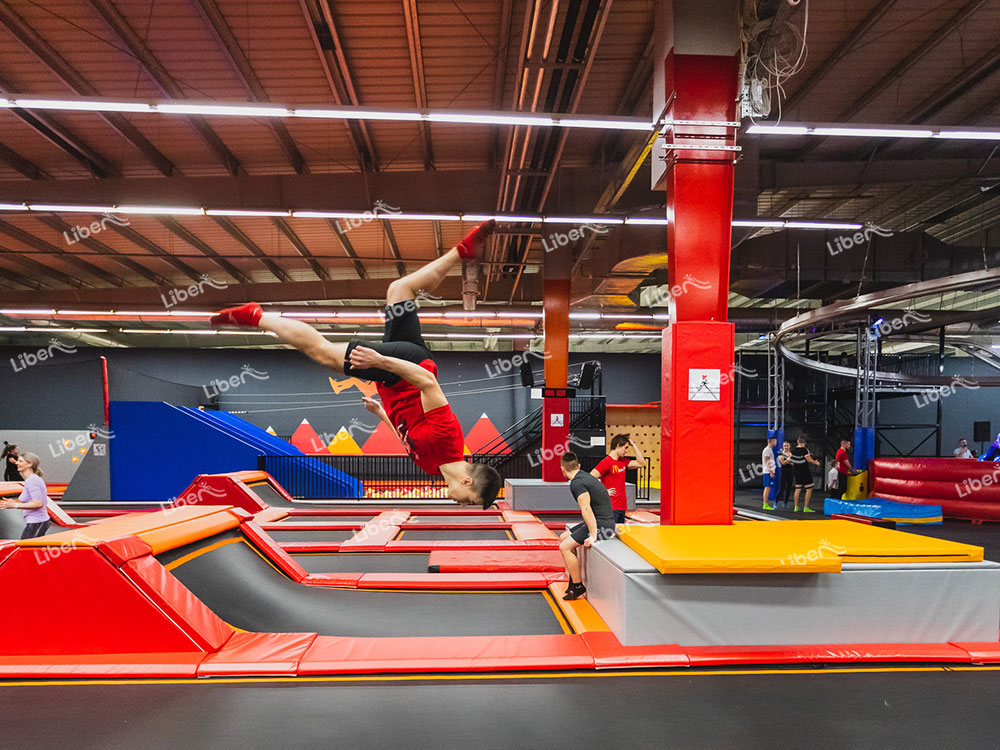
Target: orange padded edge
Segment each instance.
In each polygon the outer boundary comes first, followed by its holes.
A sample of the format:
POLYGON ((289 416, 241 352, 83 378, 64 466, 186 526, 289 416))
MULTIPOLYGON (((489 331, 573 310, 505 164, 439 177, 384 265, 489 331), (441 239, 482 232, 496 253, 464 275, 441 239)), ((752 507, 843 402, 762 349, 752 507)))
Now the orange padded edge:
POLYGON ((525 511, 518 511, 506 510, 502 512, 502 518, 509 523, 536 523, 538 520, 533 513, 525 511))
POLYGON ((216 513, 212 515, 145 532, 141 532, 137 535, 151 546, 154 555, 169 550, 178 548, 187 544, 207 538, 219 533, 238 527, 240 523, 240 519, 228 510, 216 513))
POLYGON ((131 513, 113 518, 96 525, 86 526, 34 539, 19 541, 18 546, 57 546, 69 544, 75 547, 92 547, 101 541, 107 541, 131 535, 141 535, 159 529, 214 515, 224 511, 231 506, 184 506, 156 512, 131 513))
POLYGON ((513 589, 543 589, 548 587, 549 581, 546 576, 539 573, 421 573, 400 574, 379 573, 364 573, 357 582, 357 588, 366 589, 405 589, 409 590, 430 589, 465 590, 486 589, 490 590, 513 589))
POLYGON ((522 540, 532 540, 555 539, 559 538, 549 528, 542 524, 537 522, 531 523, 514 523, 511 528, 515 539, 522 540))
POLYGON ((286 509, 269 507, 269 508, 259 512, 254 516, 254 520, 259 524, 264 525, 262 524, 274 523, 282 519, 287 518, 289 514, 286 509))
POLYGON ((549 589, 567 620, 575 632, 579 633, 590 632, 606 632, 611 630, 608 626, 588 602, 584 599, 579 599, 572 601, 563 600, 568 585, 568 581, 550 583, 549 589))
POLYGON ((518 636, 418 637, 400 638, 348 638, 319 636, 300 662, 298 675, 364 673, 457 672, 469 671, 592 668, 594 663, 590 650, 578 635, 528 635, 518 636))
POLYGON ((198 677, 234 675, 269 675, 296 676, 300 660, 318 636, 314 633, 235 633, 220 650, 208 656, 198 668, 198 677))
POLYGON ((596 669, 667 666, 690 666, 689 659, 680 646, 673 644, 642 646, 623 646, 613 632, 586 632, 581 635, 593 655, 596 669))
POLYGON ((265 532, 253 521, 247 520, 241 526, 241 530, 248 539, 277 567, 290 578, 299 583, 308 575, 307 571, 265 532))
POLYGON ((233 630, 158 562, 152 556, 126 562, 120 570, 171 620, 203 651, 216 651, 233 635, 233 630))
POLYGON ((430 553, 428 563, 431 570, 441 573, 527 572, 561 572, 565 570, 565 562, 557 549, 530 551, 466 550, 436 550, 430 553))
POLYGON ((66 678, 104 678, 127 677, 152 678, 196 678, 199 663, 207 656, 202 652, 170 652, 166 653, 118 653, 18 656, 4 656, 0 665, 0 678, 43 678, 47 679, 66 678))

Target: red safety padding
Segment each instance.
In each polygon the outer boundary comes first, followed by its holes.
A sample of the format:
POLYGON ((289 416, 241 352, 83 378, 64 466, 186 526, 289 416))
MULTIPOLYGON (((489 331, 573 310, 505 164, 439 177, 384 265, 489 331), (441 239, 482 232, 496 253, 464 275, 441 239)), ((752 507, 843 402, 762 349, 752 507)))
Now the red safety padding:
POLYGON ((869 462, 869 484, 872 496, 908 503, 940 505, 945 516, 980 520, 1000 520, 1000 466, 994 463, 970 460, 939 458, 882 458, 869 462))
POLYGON ((93 654, 149 652, 184 652, 209 650, 189 637, 183 624, 172 619, 93 547, 19 547, 0 568, 0 599, 16 616, 0 617, 0 643, 5 654, 37 655, 42 654, 93 654))
POLYGON ((343 572, 339 573, 311 573, 299 582, 308 585, 344 588, 355 588, 363 573, 352 573, 343 572))
POLYGON ((503 511, 511 510, 512 508, 508 502, 504 501, 497 501, 495 504, 495 509, 503 511))
POLYGON ((362 673, 442 672, 593 668, 593 656, 579 635, 528 635, 522 636, 411 637, 391 638, 348 638, 319 636, 299 664, 299 675, 362 673))
POLYGON ((522 540, 553 540, 559 538, 549 528, 538 522, 532 523, 516 523, 512 525, 511 529, 515 539, 522 540))
POLYGON ((273 523, 288 516, 288 510, 281 508, 269 508, 254 515, 253 519, 259 524, 261 525, 273 523))
POLYGON ((483 550, 435 550, 429 554, 429 570, 436 573, 450 573, 473 572, 477 573, 516 572, 562 572, 566 567, 559 550, 513 551, 483 550))
POLYGON ((269 507, 249 490, 247 486, 230 475, 222 474, 204 474, 198 476, 175 500, 172 507, 181 507, 191 505, 232 505, 254 513, 262 511, 269 507))
POLYGON ((12 555, 17 548, 17 545, 12 541, 0 541, 0 565, 2 565, 6 559, 12 555))
POLYGON ((296 675, 300 660, 317 637, 316 633, 235 633, 223 647, 203 660, 198 669, 198 677, 234 675, 296 675))
POLYGON ((396 589, 419 590, 425 589, 462 590, 488 589, 493 590, 516 589, 546 589, 550 583, 546 576, 539 573, 424 573, 397 574, 385 573, 364 573, 357 582, 357 589, 396 589))
POLYGON ((257 523, 264 532, 277 531, 358 531, 363 528, 363 524, 359 523, 296 523, 292 522, 278 523, 257 523))
POLYGON ((558 549, 559 539, 545 540, 499 540, 495 541, 483 540, 430 540, 420 541, 403 539, 386 542, 385 552, 401 553, 412 552, 433 552, 439 550, 463 550, 530 551, 558 549))
POLYGON ((46 504, 46 508, 50 518, 55 524, 62 527, 74 528, 82 525, 74 519, 54 501, 50 499, 46 504))
POLYGON ((607 631, 592 631, 580 634, 582 638, 591 652, 597 669, 668 666, 689 666, 690 662, 683 649, 675 644, 640 646, 623 646, 614 633, 607 631))
POLYGON ((169 653, 118 653, 51 655, 4 656, 0 662, 0 678, 42 678, 46 679, 69 678, 197 678, 198 665, 207 656, 203 651, 169 653))
POLYGON ((152 547, 138 536, 130 535, 119 539, 100 541, 95 545, 97 550, 117 568, 130 560, 149 555, 153 552, 152 547))
POLYGON ((960 648, 968 653, 972 662, 977 664, 1000 663, 1000 643, 996 642, 953 642, 950 645, 960 648))
POLYGON ((309 574, 298 562, 294 560, 282 546, 275 542, 273 538, 264 532, 253 520, 242 522, 241 530, 251 542, 259 548, 279 570, 296 582, 300 582, 309 574))
POLYGON ((526 511, 516 511, 506 510, 502 512, 502 519, 509 523, 534 523, 538 521, 538 518, 533 513, 526 511))
POLYGON ((408 511, 385 511, 365 524, 354 536, 340 544, 341 551, 363 551, 382 550, 386 544, 397 536, 400 530, 400 526, 407 520, 410 515, 408 511))
POLYGON ((214 651, 221 647, 233 634, 233 630, 201 601, 152 556, 127 561, 120 570, 169 618, 184 632, 200 650, 214 651))
POLYGON ((821 645, 682 647, 692 666, 784 663, 807 662, 811 663, 848 662, 970 662, 969 652, 948 643, 916 644, 899 644, 857 644, 821 645))

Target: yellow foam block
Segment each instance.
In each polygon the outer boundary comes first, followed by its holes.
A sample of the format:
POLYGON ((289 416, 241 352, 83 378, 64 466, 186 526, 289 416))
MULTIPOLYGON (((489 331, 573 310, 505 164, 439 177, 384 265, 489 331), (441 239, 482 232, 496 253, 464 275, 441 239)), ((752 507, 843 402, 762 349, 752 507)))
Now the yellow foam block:
POLYGON ((791 521, 713 526, 671 526, 631 527, 620 536, 621 540, 662 573, 795 573, 840 572, 842 562, 937 562, 946 561, 977 562, 983 559, 983 548, 840 520, 791 521))

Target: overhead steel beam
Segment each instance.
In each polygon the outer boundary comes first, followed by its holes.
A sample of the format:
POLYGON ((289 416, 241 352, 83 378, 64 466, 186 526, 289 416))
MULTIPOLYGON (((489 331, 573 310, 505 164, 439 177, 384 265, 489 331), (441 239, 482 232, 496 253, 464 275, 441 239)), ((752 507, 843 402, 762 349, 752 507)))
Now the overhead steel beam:
POLYGON ((0 159, 16 171, 25 177, 32 180, 44 180, 51 179, 51 176, 40 167, 33 163, 5 145, 0 142, 0 159))
MULTIPOLYGON (((165 97, 172 98, 184 98, 187 94, 155 56, 144 40, 131 26, 111 0, 88 0, 91 4, 133 56, 141 65, 146 74, 152 79, 165 97)), ((238 160, 204 118, 200 116, 189 115, 185 118, 200 135, 210 150, 231 175, 240 174, 241 166, 238 160)))
POLYGON ((298 236, 290 225, 286 219, 276 217, 271 221, 293 246, 300 255, 305 258, 318 279, 323 280, 327 280, 330 278, 328 273, 321 265, 305 244, 298 236))
MULTIPOLYGON (((0 0, 0 21, 21 43, 30 52, 36 57, 79 96, 97 97, 101 94, 73 68, 66 62, 65 58, 43 39, 4 1, 0 0)), ((104 112, 96 114, 134 146, 165 176, 171 176, 177 173, 176 167, 122 114, 104 112)))
POLYGON ((124 226, 114 223, 109 223, 108 227, 138 246, 143 248, 194 281, 199 282, 203 281, 205 275, 200 273, 190 266, 138 232, 129 225, 124 226))
MULTIPOLYGON (((309 30, 336 105, 356 105, 360 104, 337 28, 330 3, 326 0, 299 0, 309 30)), ((353 144, 359 160, 359 168, 363 171, 377 172, 380 167, 368 124, 364 121, 344 121, 351 135, 353 144)))
POLYGON ((840 186, 860 187, 872 185, 930 183, 954 180, 992 179, 1000 176, 1000 164, 991 162, 984 169, 982 159, 960 158, 916 159, 885 159, 868 162, 863 160, 802 162, 781 160, 760 160, 760 190, 816 189, 840 186))
MULTIPOLYGON (((228 63, 253 101, 262 102, 270 101, 268 96, 215 0, 194 0, 194 4, 218 43, 228 63)), ((283 151, 297 173, 304 173, 309 170, 306 162, 283 122, 275 118, 266 118, 267 124, 271 129, 283 151)))
MULTIPOLYGON (((966 67, 958 75, 904 116, 903 120, 906 124, 926 121, 977 86, 997 73, 1000 68, 1000 46, 994 48, 971 66, 966 67)), ((995 102, 990 100, 987 107, 991 112, 995 107, 995 102)))
MULTIPOLYGON (((41 280, 23 275, 17 271, 9 267, 5 262, 0 272, 0 276, 3 280, 23 286, 36 291, 51 289, 51 284, 41 280)), ((0 260, 5 260, 16 264, 20 267, 21 254, 13 253, 6 255, 6 252, 0 249, 0 260)))
POLYGON ((868 32, 893 8, 898 0, 880 0, 858 25, 848 31, 843 40, 832 53, 819 63, 813 72, 786 100, 782 106, 782 110, 787 112, 800 103, 815 87, 819 82, 825 78, 840 61, 859 46, 868 32))
POLYGON ((217 253, 213 248, 199 238, 174 218, 167 216, 161 216, 156 219, 172 233, 200 251, 240 283, 245 284, 253 283, 251 278, 217 253))
MULTIPOLYGON (((50 118, 46 113, 36 112, 18 108, 8 110, 44 138, 79 162, 96 177, 102 178, 119 176, 119 171, 104 157, 100 155, 76 136, 50 118)), ((4 78, 0 76, 0 94, 6 95, 15 93, 15 88, 4 78)))
POLYGON ((258 245, 229 218, 216 216, 211 218, 228 234, 252 253, 279 281, 286 282, 291 281, 291 277, 272 260, 267 255, 258 245))
POLYGON ((9 222, 0 220, 0 232, 26 245, 43 254, 59 256, 87 273, 99 278, 106 283, 118 286, 125 286, 128 282, 112 273, 90 263, 74 253, 42 240, 29 232, 9 222))
MULTIPOLYGON (((36 279, 43 280, 53 279, 72 288, 95 287, 93 283, 46 266, 23 253, 4 246, 0 246, 0 253, 7 257, 16 259, 18 267, 26 271, 30 270, 36 279)), ((3 299, 8 300, 8 294, 3 299)))
MULTIPOLYGON (((500 111, 503 106, 510 39, 510 32, 512 20, 513 0, 501 0, 499 15, 499 38, 495 53, 494 79, 493 86, 494 95, 493 100, 493 111, 500 111)), ((490 155, 489 160, 490 168, 494 169, 499 166, 501 127, 492 127, 490 134, 490 155)))
MULTIPOLYGON (((91 237, 78 236, 76 240, 79 244, 113 260, 117 263, 157 285, 167 285, 168 281, 164 278, 147 267, 128 257, 120 255, 117 250, 91 237)), ((75 228, 54 214, 42 214, 35 217, 40 221, 65 237, 73 235, 75 228)), ((111 222, 107 222, 102 226, 106 226, 111 222)))
POLYGON ((396 268, 401 278, 407 274, 405 266, 402 260, 399 248, 393 231, 390 222, 385 219, 379 219, 390 250, 396 261, 396 268))
MULTIPOLYGON (((424 109, 429 107, 427 100, 418 12, 417 7, 417 0, 402 0, 408 47, 416 104, 419 109, 424 109)), ((434 169, 434 157, 429 123, 421 121, 419 125, 424 157, 424 168, 429 170, 434 169)))

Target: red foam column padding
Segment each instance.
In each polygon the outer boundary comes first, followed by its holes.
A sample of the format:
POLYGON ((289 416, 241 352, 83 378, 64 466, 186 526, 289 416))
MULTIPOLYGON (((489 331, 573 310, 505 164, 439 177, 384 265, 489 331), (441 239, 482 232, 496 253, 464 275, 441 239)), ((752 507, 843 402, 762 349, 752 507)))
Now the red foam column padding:
POLYGON ((728 323, 683 321, 671 324, 663 336, 661 447, 661 506, 660 523, 665 524, 710 524, 727 525, 732 523, 734 410, 732 366, 734 347, 734 326, 728 323), (700 377, 709 372, 709 385, 703 389, 700 377), (705 394, 719 400, 700 400, 705 394))
POLYGON ((562 454, 567 452, 569 443, 569 398, 544 398, 543 403, 543 445, 541 459, 543 480, 553 482, 566 482, 560 468, 560 462, 562 454))

